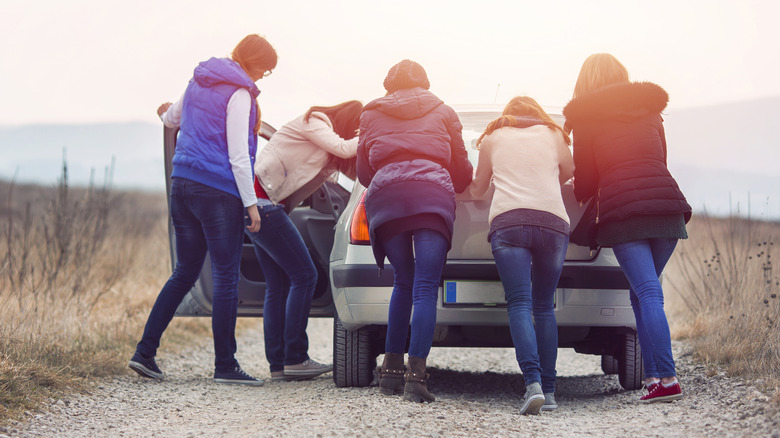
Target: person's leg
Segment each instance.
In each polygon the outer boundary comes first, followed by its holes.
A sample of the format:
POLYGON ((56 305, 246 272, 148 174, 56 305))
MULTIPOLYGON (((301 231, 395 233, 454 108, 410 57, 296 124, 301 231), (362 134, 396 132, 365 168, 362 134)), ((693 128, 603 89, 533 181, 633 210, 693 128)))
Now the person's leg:
POLYGON ((531 227, 516 226, 497 230, 491 238, 491 246, 496 265, 505 293, 510 330, 516 354, 517 361, 522 371, 526 387, 532 384, 541 382, 541 369, 539 361, 537 342, 532 316, 531 277, 531 252, 529 248, 532 244, 532 234, 531 227))
MULTIPOLYGON (((253 238, 256 247, 258 244, 274 263, 260 259, 265 274, 266 265, 275 265, 282 270, 286 281, 278 276, 271 281, 277 283, 276 279, 282 280, 278 289, 276 285, 270 290, 271 296, 266 295, 266 300, 272 299, 270 311, 279 312, 275 315, 270 315, 275 326, 271 333, 266 333, 266 343, 271 335, 283 339, 270 340, 272 344, 281 341, 284 349, 284 365, 296 365, 308 360, 308 338, 306 332, 311 304, 317 279, 317 271, 301 236, 281 205, 261 206, 261 216, 263 223, 259 232, 253 238), (281 309, 278 301, 284 302, 284 309, 281 309), (279 333, 281 326, 284 330, 279 333)), ((264 315, 268 311, 264 307, 264 315)))
POLYGON ((137 346, 137 352, 148 359, 155 356, 160 343, 160 338, 172 319, 179 304, 195 283, 202 269, 206 253, 206 244, 199 220, 190 212, 187 189, 191 182, 178 178, 174 178, 171 190, 171 218, 174 226, 177 261, 173 273, 160 292, 147 320, 142 338, 137 346))
POLYGON ((389 353, 403 354, 404 353, 409 332, 410 320, 412 309, 412 294, 414 282, 415 269, 412 245, 412 232, 405 232, 392 237, 383 244, 388 262, 393 266, 394 274, 394 284, 389 307, 387 332, 386 336, 385 351, 389 353))
POLYGON ((544 393, 555 393, 557 351, 558 347, 558 335, 557 324, 554 311, 554 298, 564 261, 568 245, 568 235, 543 228, 534 227, 534 244, 532 250, 532 292, 533 310, 538 354, 541 371, 541 385, 544 393))
POLYGON ((636 295, 642 323, 646 330, 647 336, 647 345, 643 345, 640 336, 640 345, 643 351, 651 351, 655 357, 658 375, 663 378, 670 378, 676 375, 675 367, 671 349, 671 338, 667 319, 663 308, 664 302, 662 289, 657 272, 657 267, 663 267, 673 252, 676 239, 653 239, 629 242, 615 245, 613 249, 619 263, 636 295), (659 240, 664 242, 653 242, 659 240))
POLYGON ((409 352, 410 357, 426 358, 429 354, 433 339, 436 321, 436 305, 443 267, 445 263, 448 245, 447 239, 438 232, 427 229, 418 229, 413 231, 414 255, 413 313, 411 319, 411 332, 409 352))
MULTIPOLYGON (((640 346, 645 345, 650 345, 650 337, 643 321, 638 298, 634 290, 630 288, 629 290, 630 300, 635 318, 640 346)), ((643 350, 642 355, 644 370, 645 383, 649 385, 653 382, 659 379, 656 356, 651 348, 647 351, 643 350)))
MULTIPOLYGON (((263 248, 260 244, 260 232, 253 232, 245 231, 253 243, 255 253, 262 270, 266 285, 263 308, 263 322, 265 354, 272 373, 283 371, 284 367, 284 352, 285 348, 284 341, 285 307, 287 295, 289 288, 289 281, 283 270, 263 248)), ((263 231, 263 227, 268 225, 261 208, 262 223, 260 231, 263 231)))
POLYGON ((235 356, 236 349, 235 328, 237 314, 239 270, 244 224, 244 209, 240 198, 201 184, 193 183, 192 210, 194 214, 200 221, 208 250, 212 274, 213 289, 212 298, 212 329, 214 338, 215 360, 215 369, 219 372, 233 371, 238 365, 235 356))

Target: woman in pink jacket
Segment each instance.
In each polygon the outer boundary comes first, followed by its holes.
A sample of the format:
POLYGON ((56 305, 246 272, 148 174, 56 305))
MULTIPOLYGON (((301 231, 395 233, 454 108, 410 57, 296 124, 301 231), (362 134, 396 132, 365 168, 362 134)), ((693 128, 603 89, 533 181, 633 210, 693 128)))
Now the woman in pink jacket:
POLYGON ((312 107, 305 114, 286 124, 272 136, 268 144, 258 153, 255 165, 255 188, 262 225, 261 230, 245 232, 252 241, 266 281, 263 317, 266 355, 273 380, 309 379, 332 370, 332 364, 323 364, 309 358, 306 330, 311 302, 317 281, 317 271, 302 237, 286 213, 315 191, 325 180, 336 172, 354 173, 354 160, 358 144, 357 131, 363 105, 357 101, 348 101, 332 107, 312 107))

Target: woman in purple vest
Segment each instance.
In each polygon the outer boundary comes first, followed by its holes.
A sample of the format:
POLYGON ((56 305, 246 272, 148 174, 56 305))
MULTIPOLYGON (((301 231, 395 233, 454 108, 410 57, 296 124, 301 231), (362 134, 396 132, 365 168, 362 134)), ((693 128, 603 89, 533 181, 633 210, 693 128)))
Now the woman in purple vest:
POLYGON ((253 187, 253 166, 260 123, 260 112, 256 99, 260 92, 254 83, 274 70, 277 62, 276 52, 265 39, 257 35, 248 35, 235 47, 231 58, 212 58, 199 64, 182 98, 174 104, 164 103, 156 111, 167 127, 179 126, 180 130, 173 161, 170 212, 175 231, 177 260, 173 273, 160 292, 147 321, 143 335, 128 366, 142 376, 157 379, 165 377, 154 361, 161 337, 180 303, 199 277, 207 252, 210 256, 213 284, 212 317, 215 357, 214 382, 258 386, 264 384, 243 371, 234 356, 236 351, 235 330, 237 311, 239 267, 245 215, 249 218, 248 231, 258 231, 261 225, 253 187))

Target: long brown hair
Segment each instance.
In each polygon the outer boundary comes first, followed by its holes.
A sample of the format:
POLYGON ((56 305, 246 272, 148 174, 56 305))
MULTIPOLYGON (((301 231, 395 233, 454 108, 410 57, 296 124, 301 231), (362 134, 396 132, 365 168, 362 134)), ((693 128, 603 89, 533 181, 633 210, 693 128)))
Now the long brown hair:
MULTIPOLYGON (((319 112, 325 114, 331 122, 334 132, 342 138, 346 140, 352 139, 358 135, 360 116, 363 109, 363 104, 356 100, 351 100, 332 106, 314 106, 309 109, 304 116, 304 119, 307 123, 313 111, 319 112)), ((337 170, 343 173, 353 180, 356 178, 356 158, 342 158, 331 154, 325 170, 330 173, 337 170)))
POLYGON ((489 123, 484 132, 479 138, 476 145, 477 150, 484 137, 490 134, 497 129, 504 127, 515 127, 519 125, 516 116, 525 116, 538 119, 551 130, 560 132, 567 144, 571 144, 569 136, 565 134, 563 130, 543 109, 534 98, 526 96, 519 96, 511 99, 504 109, 501 117, 489 123))
POLYGON ((625 82, 629 82, 629 75, 627 70, 613 55, 606 53, 598 53, 589 56, 584 62, 582 66, 574 89, 573 98, 586 94, 608 85, 625 82))
POLYGON ((325 114, 328 118, 333 126, 334 132, 344 139, 349 140, 356 136, 359 125, 360 115, 363 109, 363 104, 356 100, 352 100, 333 106, 314 106, 310 108, 304 116, 304 119, 307 123, 312 112, 319 112, 325 114))
MULTIPOLYGON (((256 34, 250 34, 243 38, 237 45, 232 52, 231 59, 240 65, 243 70, 249 75, 258 74, 262 77, 264 74, 269 73, 276 67, 278 58, 276 51, 266 39, 256 34)), ((261 113, 258 101, 256 99, 254 103, 257 113, 256 123, 254 127, 254 133, 258 134, 261 128, 261 113)))

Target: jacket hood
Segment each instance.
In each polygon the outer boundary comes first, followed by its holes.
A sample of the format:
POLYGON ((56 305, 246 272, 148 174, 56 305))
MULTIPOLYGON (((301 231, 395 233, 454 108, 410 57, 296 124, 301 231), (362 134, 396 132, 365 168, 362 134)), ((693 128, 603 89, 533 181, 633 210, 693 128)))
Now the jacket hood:
POLYGON ((212 87, 222 84, 235 86, 247 89, 254 99, 261 93, 256 85, 241 67, 238 63, 226 58, 217 58, 213 57, 208 60, 202 62, 194 69, 194 79, 200 85, 206 87, 212 87))
POLYGON ((574 127, 579 123, 621 117, 639 117, 652 113, 660 114, 666 108, 668 101, 668 94, 662 87, 650 82, 627 82, 604 87, 574 99, 565 106, 563 113, 566 119, 566 123, 574 127))
POLYGON ((370 102, 365 106, 364 111, 373 110, 377 110, 386 115, 397 119, 410 120, 420 118, 429 113, 444 102, 429 91, 421 87, 399 90, 370 102))

